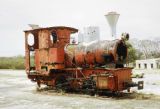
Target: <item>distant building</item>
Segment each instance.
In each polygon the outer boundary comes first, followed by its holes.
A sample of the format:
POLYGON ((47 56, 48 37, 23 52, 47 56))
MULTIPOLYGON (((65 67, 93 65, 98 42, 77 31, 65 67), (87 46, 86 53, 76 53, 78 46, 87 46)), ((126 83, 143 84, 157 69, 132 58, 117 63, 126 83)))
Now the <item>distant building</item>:
POLYGON ((160 69, 160 58, 156 58, 152 59, 140 60, 136 60, 136 69, 160 69))
POLYGON ((99 27, 95 26, 89 26, 91 27, 86 27, 84 28, 84 32, 82 33, 80 32, 78 36, 78 42, 89 42, 97 40, 100 40, 100 34, 99 27))

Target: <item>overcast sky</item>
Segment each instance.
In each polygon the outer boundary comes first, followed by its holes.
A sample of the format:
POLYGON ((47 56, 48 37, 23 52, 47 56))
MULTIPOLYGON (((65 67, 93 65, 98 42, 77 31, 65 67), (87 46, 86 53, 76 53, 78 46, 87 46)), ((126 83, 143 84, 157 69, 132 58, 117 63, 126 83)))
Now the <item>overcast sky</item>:
POLYGON ((0 56, 12 56, 22 54, 24 54, 24 35, 23 30, 28 29, 28 24, 37 24, 43 27, 59 25, 69 26, 74 27, 80 30, 83 30, 83 27, 92 26, 99 26, 100 30, 101 38, 103 39, 107 39, 112 36, 110 36, 110 29, 104 15, 111 11, 115 11, 120 14, 120 16, 117 25, 117 34, 119 37, 122 32, 126 32, 130 33, 130 37, 134 38, 145 39, 149 39, 152 37, 160 37, 160 0, 0 0, 0 56))

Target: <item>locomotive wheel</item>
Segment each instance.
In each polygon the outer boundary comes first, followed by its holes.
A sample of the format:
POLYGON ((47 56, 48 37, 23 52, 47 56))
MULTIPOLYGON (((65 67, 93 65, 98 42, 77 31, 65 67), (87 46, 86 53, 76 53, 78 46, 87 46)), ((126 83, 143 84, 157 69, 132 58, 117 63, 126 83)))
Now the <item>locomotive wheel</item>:
POLYGON ((55 80, 55 85, 56 89, 58 89, 65 90, 68 82, 67 81, 66 76, 64 75, 58 75, 55 80))

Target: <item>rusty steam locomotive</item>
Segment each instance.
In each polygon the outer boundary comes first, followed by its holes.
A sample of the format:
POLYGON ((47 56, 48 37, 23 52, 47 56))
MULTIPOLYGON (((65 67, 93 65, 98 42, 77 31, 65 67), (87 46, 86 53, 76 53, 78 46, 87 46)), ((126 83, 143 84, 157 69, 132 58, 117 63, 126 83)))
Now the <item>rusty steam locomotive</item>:
POLYGON ((132 81, 131 74, 132 68, 124 67, 124 65, 127 59, 127 47, 125 41, 130 37, 127 33, 123 39, 119 40, 107 41, 95 41, 94 43, 87 45, 81 44, 76 44, 74 43, 70 44, 70 35, 79 31, 74 28, 62 26, 55 27, 41 28, 29 30, 25 30, 25 61, 26 71, 28 78, 37 83, 39 87, 42 83, 55 89, 72 90, 80 91, 84 90, 93 92, 104 91, 119 92, 124 90, 128 90, 132 87, 137 86, 139 90, 143 88, 143 82, 139 81, 137 84, 132 81), (34 42, 33 44, 29 44, 28 39, 32 35, 34 42))

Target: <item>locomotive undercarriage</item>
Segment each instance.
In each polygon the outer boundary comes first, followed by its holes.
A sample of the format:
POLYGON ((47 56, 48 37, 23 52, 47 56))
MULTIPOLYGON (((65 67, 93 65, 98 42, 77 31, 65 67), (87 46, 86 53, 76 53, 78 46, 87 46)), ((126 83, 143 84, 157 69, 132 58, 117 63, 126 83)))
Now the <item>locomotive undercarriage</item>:
POLYGON ((37 82, 37 84, 40 88, 41 84, 44 84, 52 89, 56 90, 57 91, 62 90, 66 92, 73 92, 84 93, 94 95, 92 94, 103 93, 118 93, 124 90, 130 91, 130 88, 133 87, 138 87, 138 89, 143 89, 143 81, 141 81, 137 83, 132 82, 131 77, 131 68, 127 68, 111 69, 98 68, 90 69, 91 68, 85 69, 68 68, 61 70, 50 70, 50 72, 47 72, 39 74, 35 73, 34 75, 33 73, 28 75, 28 76, 32 81, 37 82), (123 78, 123 75, 128 75, 128 77, 125 76, 125 78, 123 78))

